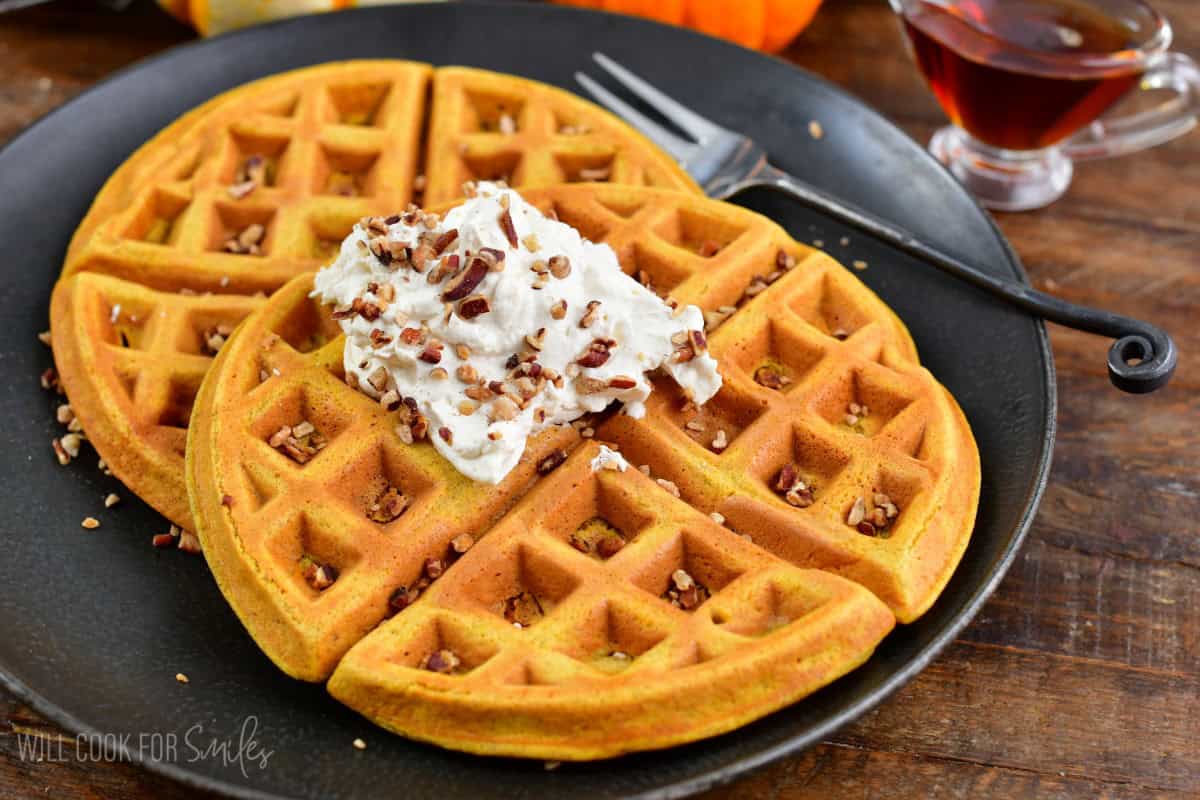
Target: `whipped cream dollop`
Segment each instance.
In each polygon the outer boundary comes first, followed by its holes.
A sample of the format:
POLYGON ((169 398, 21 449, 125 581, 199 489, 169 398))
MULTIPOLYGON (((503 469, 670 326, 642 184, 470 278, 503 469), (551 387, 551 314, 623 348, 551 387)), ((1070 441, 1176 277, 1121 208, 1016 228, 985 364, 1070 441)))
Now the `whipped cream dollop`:
POLYGON ((562 425, 619 400, 629 416, 640 417, 652 388, 645 372, 662 367, 692 401, 702 405, 720 389, 722 379, 705 343, 703 313, 695 306, 675 308, 622 272, 612 248, 585 240, 576 229, 546 216, 511 190, 483 183, 472 197, 442 218, 415 210, 394 217, 365 219, 344 239, 337 260, 317 273, 313 296, 331 305, 347 340, 343 357, 348 382, 400 413, 402 438, 427 436, 456 469, 474 480, 498 484, 518 462, 529 436, 551 425, 562 425))

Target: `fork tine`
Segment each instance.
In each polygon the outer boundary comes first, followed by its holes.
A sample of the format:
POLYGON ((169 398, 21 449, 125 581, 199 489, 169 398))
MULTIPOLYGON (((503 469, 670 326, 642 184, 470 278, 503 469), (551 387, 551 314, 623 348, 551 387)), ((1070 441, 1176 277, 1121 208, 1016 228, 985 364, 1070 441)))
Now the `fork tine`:
POLYGON ((582 72, 576 72, 574 77, 594 98, 640 131, 679 162, 684 162, 693 154, 697 147, 694 143, 689 142, 671 132, 624 101, 582 72))
POLYGON ((592 59, 629 90, 692 136, 699 142, 704 142, 728 131, 712 122, 651 85, 602 53, 595 52, 592 59))

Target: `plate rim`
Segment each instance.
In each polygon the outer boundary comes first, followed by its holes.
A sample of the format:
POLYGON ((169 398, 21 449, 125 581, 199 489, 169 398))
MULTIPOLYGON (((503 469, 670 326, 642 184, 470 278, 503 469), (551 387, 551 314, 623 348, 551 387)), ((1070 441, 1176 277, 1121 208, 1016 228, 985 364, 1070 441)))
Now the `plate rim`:
MULTIPOLYGON (((659 800, 689 796, 740 779, 776 761, 815 746, 820 740, 864 715, 899 690, 936 659, 975 617, 1003 580, 1032 527, 1047 487, 1057 435, 1057 370, 1044 320, 1034 318, 1046 407, 1040 457, 1020 519, 987 580, 975 588, 953 618, 905 667, 895 672, 859 700, 843 708, 825 722, 804 733, 686 779, 636 794, 629 797, 659 800)), ((134 74, 195 49, 220 48, 226 41, 257 36, 285 27, 320 24, 321 14, 309 14, 259 24, 176 45, 123 66, 31 122, 0 147, 0 160, 24 141, 38 136, 41 128, 89 96, 134 74)), ((623 23, 668 28, 673 32, 775 61, 853 102, 862 111, 908 138, 924 160, 945 172, 946 168, 881 112, 823 76, 788 62, 776 55, 754 51, 705 34, 629 15, 571 6, 551 5, 531 6, 526 2, 461 0, 453 5, 466 8, 480 6, 533 10, 549 14, 621 17, 623 23)), ((120 743, 118 759, 185 786, 245 800, 280 800, 287 795, 251 788, 194 772, 176 763, 148 758, 120 743)), ((94 736, 103 733, 25 684, 0 662, 0 686, 44 718, 77 735, 94 736)), ((1010 271, 1019 282, 1031 285, 1024 265, 992 215, 955 181, 957 191, 979 211, 1002 249, 1010 271)), ((344 9, 337 13, 365 16, 410 13, 451 5, 443 0, 344 9)))

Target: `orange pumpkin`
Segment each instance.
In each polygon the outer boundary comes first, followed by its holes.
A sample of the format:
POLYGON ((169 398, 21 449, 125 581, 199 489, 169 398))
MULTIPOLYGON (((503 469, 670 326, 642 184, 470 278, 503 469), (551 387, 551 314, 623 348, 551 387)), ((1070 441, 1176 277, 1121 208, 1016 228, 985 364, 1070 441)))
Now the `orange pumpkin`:
POLYGON ((746 47, 771 52, 781 50, 809 24, 819 7, 822 0, 553 0, 559 4, 592 8, 643 17, 670 24, 683 25, 701 32, 726 39, 746 47))

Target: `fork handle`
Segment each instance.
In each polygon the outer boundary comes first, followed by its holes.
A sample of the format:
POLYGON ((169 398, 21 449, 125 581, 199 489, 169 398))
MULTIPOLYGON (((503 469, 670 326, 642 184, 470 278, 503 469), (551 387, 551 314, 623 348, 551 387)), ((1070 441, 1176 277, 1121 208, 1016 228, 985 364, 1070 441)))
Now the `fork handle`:
POLYGON ((1107 311, 1070 303, 1020 282, 991 275, 920 240, 910 232, 797 179, 777 168, 765 164, 749 178, 739 184, 734 190, 760 186, 783 192, 805 205, 884 242, 914 257, 1035 315, 1071 328, 1113 338, 1107 360, 1109 378, 1115 386, 1125 392, 1141 394, 1155 391, 1169 383, 1177 364, 1177 348, 1171 336, 1155 325, 1107 311))

